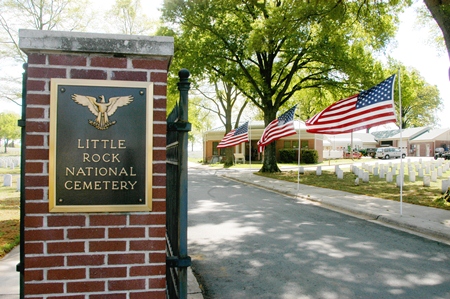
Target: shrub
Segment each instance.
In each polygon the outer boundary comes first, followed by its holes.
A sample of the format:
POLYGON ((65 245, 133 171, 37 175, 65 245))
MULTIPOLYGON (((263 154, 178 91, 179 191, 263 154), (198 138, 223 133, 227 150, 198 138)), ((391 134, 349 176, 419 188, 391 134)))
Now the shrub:
POLYGON ((280 162, 283 163, 293 163, 297 161, 296 154, 296 150, 292 149, 281 149, 279 150, 280 158, 280 162))
MULTIPOLYGON (((292 149, 281 149, 279 150, 280 158, 280 163, 296 163, 298 162, 297 151, 298 150, 292 149)), ((302 163, 309 164, 314 164, 318 163, 318 154, 317 150, 309 149, 302 149, 301 152, 300 162, 302 163)))
POLYGON ((301 152, 301 158, 300 156, 301 163, 310 164, 314 164, 318 163, 318 154, 317 150, 309 149, 302 149, 301 152))

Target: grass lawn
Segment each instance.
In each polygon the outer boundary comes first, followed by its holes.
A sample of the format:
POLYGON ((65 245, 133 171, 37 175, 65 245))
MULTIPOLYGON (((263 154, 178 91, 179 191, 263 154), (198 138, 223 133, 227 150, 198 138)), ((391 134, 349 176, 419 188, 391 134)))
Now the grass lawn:
MULTIPOLYGON (((370 175, 368 184, 360 181, 359 185, 355 185, 355 179, 358 177, 349 170, 352 163, 362 163, 375 160, 360 160, 340 159, 339 160, 325 161, 323 163, 312 165, 300 165, 306 168, 319 166, 329 166, 340 165, 344 172, 344 178, 339 180, 332 170, 322 170, 322 176, 317 176, 315 170, 307 171, 300 175, 300 183, 303 184, 364 195, 387 199, 389 200, 400 201, 400 189, 396 186, 395 177, 393 182, 389 183, 384 179, 380 179, 378 176, 370 175)), ((431 182, 430 187, 423 187, 423 179, 416 176, 416 180, 414 183, 410 182, 407 170, 407 163, 403 162, 405 167, 404 172, 405 176, 404 181, 402 200, 408 203, 450 210, 450 204, 441 192, 441 184, 442 178, 450 178, 450 170, 443 174, 443 177, 438 178, 437 182, 431 182)), ((297 182, 298 178, 297 170, 293 171, 283 171, 279 173, 262 173, 256 172, 257 175, 294 182, 297 182)), ((249 164, 238 164, 229 168, 249 168, 249 164)), ((297 164, 282 164, 278 163, 279 168, 285 166, 296 168, 297 164)), ((262 164, 251 164, 251 169, 260 169, 262 164)), ((397 160, 390 160, 394 163, 401 161, 397 160)), ((213 166, 219 166, 219 163, 213 166)))
POLYGON ((16 189, 16 182, 20 175, 20 168, 12 169, 0 168, 0 258, 1 258, 19 244, 20 238, 20 193, 16 189), (7 187, 3 186, 3 174, 13 174, 13 187, 7 187))

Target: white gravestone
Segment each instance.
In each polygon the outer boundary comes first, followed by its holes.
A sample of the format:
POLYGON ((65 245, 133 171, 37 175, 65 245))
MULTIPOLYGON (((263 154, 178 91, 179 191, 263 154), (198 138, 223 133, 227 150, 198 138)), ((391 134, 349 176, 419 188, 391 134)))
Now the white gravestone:
POLYGON ((8 174, 6 174, 3 176, 4 180, 3 186, 10 187, 12 187, 12 175, 8 174))
POLYGON ((435 170, 434 169, 431 173, 431 182, 437 182, 437 171, 435 170))
POLYGON ((391 172, 388 172, 386 176, 386 181, 390 183, 393 181, 393 177, 391 172))
POLYGON ((442 180, 441 191, 442 194, 446 193, 450 186, 450 179, 445 179, 447 180, 442 180))
POLYGON ((317 166, 316 171, 316 175, 320 176, 322 173, 322 171, 321 166, 317 166))
POLYGON ((413 171, 409 173, 409 181, 411 182, 415 182, 416 178, 416 176, 415 171, 414 173, 413 171))

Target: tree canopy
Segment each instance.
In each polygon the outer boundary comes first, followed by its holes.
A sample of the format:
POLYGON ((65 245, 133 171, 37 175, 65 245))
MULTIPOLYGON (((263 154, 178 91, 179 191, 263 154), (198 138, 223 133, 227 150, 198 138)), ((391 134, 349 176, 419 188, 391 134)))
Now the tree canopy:
POLYGON ((153 33, 155 30, 156 22, 151 20, 143 11, 140 0, 116 0, 111 10, 108 11, 105 17, 112 26, 112 27, 117 29, 116 31, 121 33, 128 34, 136 35, 153 33))
POLYGON ((7 146, 9 141, 12 140, 20 138, 21 132, 21 128, 16 124, 20 117, 15 113, 4 112, 0 113, 0 138, 4 139, 4 144, 5 154, 7 151, 7 146))
MULTIPOLYGON (((424 0, 424 1, 430 12, 433 17, 440 28, 441 29, 449 56, 450 56, 450 1, 432 0, 424 0)), ((450 69, 449 71, 449 79, 450 77, 450 69)))
POLYGON ((440 97, 438 87, 428 84, 416 69, 402 65, 398 62, 391 60, 389 69, 386 73, 387 76, 397 72, 400 70, 400 75, 401 93, 398 92, 398 84, 395 84, 394 98, 399 122, 401 114, 401 123, 397 124, 402 128, 405 128, 436 125, 438 120, 435 113, 442 105, 442 100, 440 97), (401 95, 401 110, 399 98, 401 95))
POLYGON ((17 36, 19 28, 23 28, 41 30, 83 30, 88 25, 91 18, 87 11, 89 0, 60 0, 56 1, 52 0, 2 0, 0 3, 0 24, 2 28, 1 35, 2 45, 9 45, 9 54, 26 63, 26 58, 19 48, 17 36))
MULTIPOLYGON (((396 15, 403 6, 405 1, 312 1, 274 0, 256 1, 220 0, 198 1, 166 0, 163 12, 164 20, 173 24, 173 28, 179 35, 185 56, 191 56, 199 69, 233 84, 263 112, 266 125, 275 119, 279 108, 287 104, 294 94, 301 90, 312 88, 363 86, 373 77, 373 68, 376 63, 371 54, 383 49, 395 31, 396 15)), ((262 171, 272 172, 279 171, 275 157, 275 144, 266 147, 262 171)))
POLYGON ((22 78, 15 76, 10 72, 2 70, 4 66, 16 65, 18 61, 24 63, 28 60, 26 56, 19 48, 18 43, 18 29, 25 29, 48 30, 78 30, 83 31, 92 19, 89 13, 87 13, 89 0, 0 0, 0 57, 2 74, 0 76, 0 99, 10 101, 20 105, 21 97, 21 82, 22 78))

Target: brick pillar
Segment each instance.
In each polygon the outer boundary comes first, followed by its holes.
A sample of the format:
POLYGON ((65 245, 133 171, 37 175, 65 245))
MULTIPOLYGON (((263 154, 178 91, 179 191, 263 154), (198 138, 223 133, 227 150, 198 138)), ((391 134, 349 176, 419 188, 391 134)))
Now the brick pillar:
POLYGON ((166 104, 167 72, 173 53, 173 39, 168 37, 155 37, 20 30, 20 47, 28 56, 28 71, 26 104, 25 171, 25 218, 24 249, 24 293, 26 298, 165 298, 166 286, 165 272, 166 174, 166 104), (49 172, 50 78, 144 81, 154 83, 153 98, 153 157, 152 212, 78 213, 49 213, 49 172))

